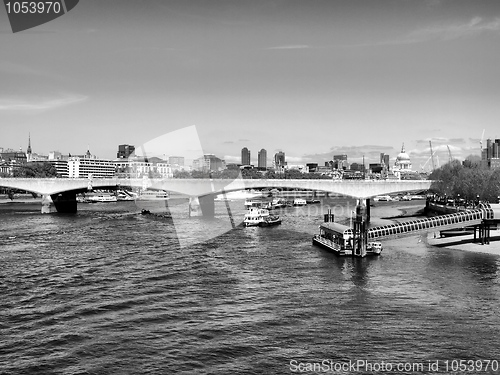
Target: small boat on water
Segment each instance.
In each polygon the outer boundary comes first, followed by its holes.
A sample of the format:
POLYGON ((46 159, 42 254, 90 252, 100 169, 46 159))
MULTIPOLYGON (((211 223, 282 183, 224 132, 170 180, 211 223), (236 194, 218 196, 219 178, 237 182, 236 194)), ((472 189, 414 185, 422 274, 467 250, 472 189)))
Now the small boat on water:
POLYGON ((280 198, 276 198, 271 201, 271 206, 273 209, 277 209, 286 207, 291 206, 291 203, 288 201, 284 199, 280 198))
POLYGON ((260 221, 259 226, 264 227, 270 226, 279 225, 281 224, 282 220, 279 216, 275 215, 270 215, 268 216, 263 218, 261 222, 260 221))
POLYGON ((309 199, 311 200, 306 200, 306 203, 309 204, 319 204, 320 202, 320 200, 316 199, 309 199))
POLYGON ((305 199, 301 198, 295 198, 293 204, 295 206, 302 206, 307 205, 307 201, 305 199))
POLYGON ((391 196, 387 195, 380 195, 382 196, 377 196, 372 199, 375 201, 391 201, 393 200, 391 196))

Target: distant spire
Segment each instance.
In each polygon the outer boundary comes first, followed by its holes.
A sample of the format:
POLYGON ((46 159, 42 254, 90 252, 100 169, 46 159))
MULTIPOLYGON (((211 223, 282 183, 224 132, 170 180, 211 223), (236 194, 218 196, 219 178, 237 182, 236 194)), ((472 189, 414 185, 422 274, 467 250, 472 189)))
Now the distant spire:
POLYGON ((30 132, 29 134, 29 142, 27 150, 27 154, 31 154, 32 152, 30 138, 30 132))
POLYGON ((403 142, 402 146, 401 153, 405 153, 404 142, 403 142))

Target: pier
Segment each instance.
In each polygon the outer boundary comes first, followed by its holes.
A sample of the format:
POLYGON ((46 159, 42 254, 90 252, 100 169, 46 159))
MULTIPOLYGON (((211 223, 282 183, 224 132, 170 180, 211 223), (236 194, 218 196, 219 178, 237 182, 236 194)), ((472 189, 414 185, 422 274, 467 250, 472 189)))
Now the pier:
POLYGON ((474 227, 474 242, 479 242, 482 244, 489 244, 491 235, 491 229, 496 228, 500 218, 500 204, 480 203, 476 209, 465 210, 454 213, 409 221, 396 224, 392 224, 370 228, 366 231, 368 240, 394 238, 414 234, 420 232, 430 232, 434 230, 440 230, 453 229, 467 227, 474 227))

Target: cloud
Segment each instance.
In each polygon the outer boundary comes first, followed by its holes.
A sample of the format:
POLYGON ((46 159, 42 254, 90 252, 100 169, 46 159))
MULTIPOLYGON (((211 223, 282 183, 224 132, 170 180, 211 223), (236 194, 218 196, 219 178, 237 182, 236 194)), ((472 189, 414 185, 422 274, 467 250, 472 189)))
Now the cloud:
POLYGON ((400 38, 377 43, 379 45, 391 45, 404 44, 419 43, 431 40, 436 40, 447 41, 477 35, 486 32, 494 32, 498 33, 500 30, 500 18, 497 17, 489 21, 485 21, 480 17, 475 17, 465 23, 460 23, 434 26, 415 30, 400 38))
POLYGON ((463 138, 452 138, 451 137, 450 142, 455 143, 466 143, 465 139, 463 138))
POLYGON ((223 144, 234 144, 234 141, 224 141, 223 144))
POLYGON ((226 163, 241 163, 241 156, 228 155, 224 155, 223 159, 224 159, 226 163))
POLYGON ((436 137, 428 137, 430 138, 416 140, 415 142, 418 144, 428 144, 430 140, 433 144, 436 143, 442 143, 446 144, 453 143, 466 143, 466 140, 463 138, 456 138, 436 137))
POLYGON ((487 22, 483 22, 483 19, 479 17, 475 17, 468 22, 469 23, 433 27, 417 30, 411 33, 408 37, 417 41, 422 41, 432 39, 450 40, 477 34, 487 31, 495 32, 500 30, 500 18, 495 18, 494 20, 487 22))
POLYGON ((293 163, 303 163, 304 161, 303 157, 288 156, 287 155, 285 159, 288 164, 293 163))
POLYGON ((484 32, 496 32, 500 31, 500 18, 495 18, 494 20, 487 22, 483 22, 483 19, 479 17, 475 17, 466 24, 451 25, 443 27, 437 27, 425 29, 415 32, 414 31, 414 36, 426 38, 439 38, 443 40, 450 40, 467 36, 474 35, 484 32))
POLYGON ((67 95, 65 96, 50 98, 34 98, 0 97, 0 111, 39 111, 50 110, 82 102, 88 99, 88 96, 78 95, 67 95))

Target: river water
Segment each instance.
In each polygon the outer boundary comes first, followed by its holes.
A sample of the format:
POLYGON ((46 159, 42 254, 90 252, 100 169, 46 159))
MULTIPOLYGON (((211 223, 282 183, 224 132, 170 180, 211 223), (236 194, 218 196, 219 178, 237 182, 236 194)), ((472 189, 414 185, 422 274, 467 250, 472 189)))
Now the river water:
MULTIPOLYGON (((228 208, 224 202, 216 202, 216 222, 187 217, 184 204, 171 207, 173 219, 141 214, 134 202, 80 204, 76 215, 40 214, 40 204, 0 204, 0 374, 275 374, 304 373, 389 373, 365 368, 333 368, 340 363, 364 360, 376 366, 382 362, 424 366, 393 373, 446 373, 446 366, 461 360, 500 360, 500 260, 498 256, 430 247, 423 235, 385 241, 381 257, 360 259, 340 258, 312 245, 311 240, 327 208, 332 208, 338 221, 348 222, 354 201, 342 198, 323 198, 322 205, 281 209, 282 225, 268 228, 245 228, 238 226, 216 232, 217 220, 226 223, 228 208), (312 368, 326 359, 331 367, 312 368)), ((382 217, 397 210, 396 203, 385 203, 372 208, 373 223, 383 223, 382 217)), ((244 213, 242 200, 228 203, 235 225, 240 222, 244 213)), ((483 367, 455 373, 499 373, 483 367)))

